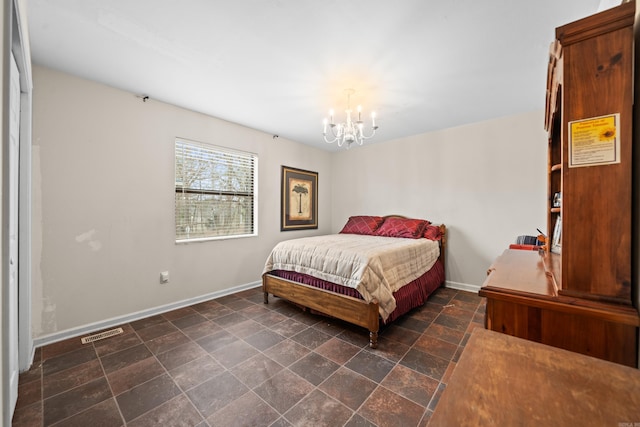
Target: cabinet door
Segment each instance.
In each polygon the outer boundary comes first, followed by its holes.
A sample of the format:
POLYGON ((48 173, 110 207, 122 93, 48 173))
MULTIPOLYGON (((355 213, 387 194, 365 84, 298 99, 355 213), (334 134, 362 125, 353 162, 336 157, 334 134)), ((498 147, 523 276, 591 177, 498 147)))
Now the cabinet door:
POLYGON ((486 328, 494 331, 521 338, 539 342, 540 340, 540 310, 536 308, 503 300, 495 299, 488 299, 486 309, 486 328))

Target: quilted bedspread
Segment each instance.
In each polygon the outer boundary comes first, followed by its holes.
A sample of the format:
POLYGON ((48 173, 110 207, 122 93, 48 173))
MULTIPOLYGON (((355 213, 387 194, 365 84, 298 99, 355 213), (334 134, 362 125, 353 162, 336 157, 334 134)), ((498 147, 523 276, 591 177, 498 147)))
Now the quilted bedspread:
POLYGON ((439 247, 438 242, 423 238, 415 239, 351 234, 334 234, 289 240, 278 243, 272 251, 266 261, 263 274, 275 270, 288 270, 313 276, 328 281, 357 289, 367 303, 377 299, 379 305, 380 314, 385 321, 396 306, 392 293, 423 274, 431 268, 439 256, 439 247))

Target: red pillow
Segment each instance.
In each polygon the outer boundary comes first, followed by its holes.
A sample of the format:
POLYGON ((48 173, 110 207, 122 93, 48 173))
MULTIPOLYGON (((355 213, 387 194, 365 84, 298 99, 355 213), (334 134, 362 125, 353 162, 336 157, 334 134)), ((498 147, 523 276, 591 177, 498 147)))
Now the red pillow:
POLYGON ((385 220, 385 218, 378 216, 351 216, 343 228, 339 233, 346 234, 353 234, 374 235, 376 231, 385 220))
POLYGON ((437 226, 432 225, 428 224, 425 228, 423 235, 423 237, 428 239, 437 241, 442 239, 440 228, 437 226))
POLYGON ((429 223, 427 220, 415 219, 391 217, 386 219, 384 223, 376 230, 375 234, 379 236, 412 238, 421 238, 425 228, 429 223))

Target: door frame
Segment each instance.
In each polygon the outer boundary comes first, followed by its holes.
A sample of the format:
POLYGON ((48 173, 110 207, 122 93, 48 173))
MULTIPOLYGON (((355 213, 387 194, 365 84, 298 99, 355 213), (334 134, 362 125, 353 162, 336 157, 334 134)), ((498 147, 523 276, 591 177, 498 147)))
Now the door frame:
POLYGON ((2 213, 1 224, 2 242, 0 263, 1 281, 0 334, 1 342, 0 349, 2 356, 0 401, 2 416, 0 424, 10 426, 14 410, 8 380, 11 368, 9 357, 10 327, 18 328, 18 369, 23 371, 29 368, 33 360, 34 349, 31 329, 31 147, 32 75, 26 18, 26 2, 22 0, 2 1, 0 48, 2 54, 1 107, 2 121, 1 127, 2 139, 2 164, 0 173, 2 189, 2 213), (8 239, 6 238, 8 230, 8 148, 9 128, 9 100, 10 66, 12 52, 20 74, 20 149, 19 153, 18 214, 18 257, 19 261, 18 278, 18 325, 12 325, 9 318, 8 262, 8 239))
POLYGON ((31 322, 31 283, 32 259, 31 252, 32 196, 31 192, 32 160, 32 75, 30 54, 28 49, 28 38, 24 35, 27 31, 25 20, 26 16, 25 5, 19 0, 14 0, 15 5, 12 15, 12 49, 20 75, 21 98, 20 139, 19 188, 19 292, 18 296, 19 324, 19 367, 21 372, 29 369, 33 361, 34 351, 31 322))

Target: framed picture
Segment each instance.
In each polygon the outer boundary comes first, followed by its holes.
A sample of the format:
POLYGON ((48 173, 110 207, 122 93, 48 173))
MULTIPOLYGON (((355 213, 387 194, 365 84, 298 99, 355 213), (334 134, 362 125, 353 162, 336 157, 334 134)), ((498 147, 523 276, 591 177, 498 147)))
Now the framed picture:
POLYGON ((284 166, 282 166, 281 185, 281 231, 312 229, 318 229, 317 213, 318 211, 318 173, 284 166))

